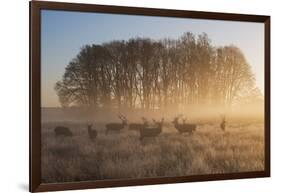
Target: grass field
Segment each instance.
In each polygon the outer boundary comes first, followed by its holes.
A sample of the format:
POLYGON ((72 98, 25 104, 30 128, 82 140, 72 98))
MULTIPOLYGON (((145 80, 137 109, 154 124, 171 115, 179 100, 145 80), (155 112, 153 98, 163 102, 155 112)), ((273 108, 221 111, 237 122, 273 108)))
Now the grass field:
POLYGON ((146 139, 143 144, 139 140, 139 133, 125 129, 119 133, 115 133, 105 134, 103 124, 97 124, 98 136, 95 141, 91 141, 87 132, 86 125, 70 123, 44 123, 42 131, 42 182, 47 183, 80 181, 133 178, 159 177, 162 176, 185 176, 201 174, 227 173, 264 170, 264 125, 259 123, 245 124, 228 124, 226 133, 221 131, 218 124, 206 124, 198 125, 196 132, 192 135, 181 135, 174 129, 172 125, 165 124, 163 132, 157 138, 146 139), (74 137, 55 137, 53 129, 57 125, 64 125, 69 127, 74 134, 74 137))

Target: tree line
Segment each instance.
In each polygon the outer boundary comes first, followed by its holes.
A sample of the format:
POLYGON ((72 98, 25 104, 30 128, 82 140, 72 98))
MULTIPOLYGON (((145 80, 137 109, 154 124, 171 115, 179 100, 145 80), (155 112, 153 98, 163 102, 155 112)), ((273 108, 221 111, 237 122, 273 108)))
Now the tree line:
POLYGON ((69 62, 65 69, 62 79, 56 83, 55 88, 62 106, 84 106, 94 108, 164 109, 170 107, 182 108, 191 104, 207 104, 228 106, 231 105, 246 93, 256 90, 255 81, 251 68, 241 50, 237 47, 233 45, 220 47, 213 46, 207 34, 203 33, 197 36, 189 32, 187 32, 177 39, 166 38, 166 39, 155 40, 148 38, 134 38, 127 40, 118 40, 104 43, 99 45, 95 44, 83 46, 77 56, 69 62))

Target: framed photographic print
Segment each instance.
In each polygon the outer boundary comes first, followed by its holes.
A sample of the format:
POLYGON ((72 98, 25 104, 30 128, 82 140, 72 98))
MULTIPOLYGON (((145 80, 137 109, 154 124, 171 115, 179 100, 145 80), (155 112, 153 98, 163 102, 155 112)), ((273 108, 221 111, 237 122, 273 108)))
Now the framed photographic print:
POLYGON ((159 9, 32 1, 30 5, 30 192, 156 184, 264 177, 270 177, 270 16, 159 9))

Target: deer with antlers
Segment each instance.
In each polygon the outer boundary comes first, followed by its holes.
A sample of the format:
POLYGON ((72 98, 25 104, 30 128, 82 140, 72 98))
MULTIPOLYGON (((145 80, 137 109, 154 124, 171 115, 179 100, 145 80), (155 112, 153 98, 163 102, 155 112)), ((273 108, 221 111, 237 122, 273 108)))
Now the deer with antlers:
POLYGON ((163 124, 164 122, 164 118, 162 118, 160 122, 158 122, 154 120, 153 120, 155 124, 155 126, 151 127, 144 127, 139 130, 140 132, 140 140, 142 140, 147 137, 155 137, 159 135, 162 131, 163 124))
POLYGON ((143 123, 133 123, 129 124, 129 130, 139 131, 140 129, 148 126, 149 124, 148 120, 144 117, 140 118, 142 119, 143 123))
POLYGON ((124 129, 127 124, 127 120, 126 117, 120 114, 119 116, 118 114, 119 119, 121 119, 122 123, 110 123, 106 124, 106 134, 110 131, 119 131, 123 129, 124 129))
POLYGON ((177 116, 177 118, 176 116, 172 122, 180 134, 187 133, 192 134, 196 129, 196 124, 190 124, 186 123, 186 119, 184 119, 182 124, 178 122, 180 121, 179 120, 180 116, 177 116))
POLYGON ((88 124, 87 127, 88 131, 88 135, 90 139, 94 141, 96 139, 97 135, 97 131, 93 129, 92 128, 92 124, 88 124))

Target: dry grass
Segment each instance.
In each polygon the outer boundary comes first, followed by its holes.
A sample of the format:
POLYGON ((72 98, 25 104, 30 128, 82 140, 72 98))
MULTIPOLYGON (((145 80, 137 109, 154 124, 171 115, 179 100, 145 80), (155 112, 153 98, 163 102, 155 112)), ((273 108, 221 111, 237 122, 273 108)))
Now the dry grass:
POLYGON ((42 139, 42 182, 47 183, 113 179, 154 177, 165 176, 181 176, 203 174, 228 173, 250 171, 259 171, 264 170, 264 142, 263 133, 264 129, 262 124, 231 125, 226 132, 222 132, 217 125, 206 124, 198 126, 197 131, 192 135, 179 135, 171 125, 166 125, 162 134, 156 138, 145 140, 143 145, 138 139, 138 133, 131 131, 125 130, 120 133, 111 133, 107 135, 104 132, 103 125, 100 125, 98 136, 95 142, 91 141, 87 134, 87 130, 78 124, 66 124, 74 133, 74 138, 54 137, 53 126, 57 124, 43 124, 42 139))

